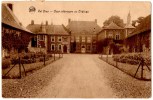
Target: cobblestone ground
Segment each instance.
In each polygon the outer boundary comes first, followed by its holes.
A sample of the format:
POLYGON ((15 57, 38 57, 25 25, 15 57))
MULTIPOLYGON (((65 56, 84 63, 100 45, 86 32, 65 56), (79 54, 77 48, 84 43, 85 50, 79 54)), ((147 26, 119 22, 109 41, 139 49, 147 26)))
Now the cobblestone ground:
POLYGON ((98 58, 98 55, 78 54, 67 54, 61 59, 28 76, 23 79, 19 80, 2 80, 3 84, 2 89, 3 87, 3 89, 2 93, 3 97, 26 97, 47 98, 122 98, 147 98, 151 96, 151 82, 149 81, 141 81, 133 78, 124 73, 117 69, 112 66, 109 65, 98 58), (56 77, 51 77, 54 76, 56 77))

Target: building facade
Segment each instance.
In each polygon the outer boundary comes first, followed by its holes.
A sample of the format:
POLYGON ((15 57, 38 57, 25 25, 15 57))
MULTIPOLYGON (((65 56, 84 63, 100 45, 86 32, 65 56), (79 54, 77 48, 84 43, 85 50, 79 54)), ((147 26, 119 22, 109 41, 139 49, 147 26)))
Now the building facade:
POLYGON ((95 21, 72 21, 70 18, 68 21, 68 25, 66 26, 67 30, 69 30, 71 36, 70 39, 70 45, 71 47, 70 50, 71 48, 70 52, 73 53, 96 53, 97 51, 97 44, 96 46, 97 38, 97 34, 101 29, 101 27, 97 24, 97 20, 95 18, 95 21))
POLYGON ((52 23, 49 25, 47 20, 45 24, 41 23, 42 24, 34 24, 34 23, 33 19, 31 22, 32 23, 27 26, 27 29, 31 30, 31 31, 36 34, 35 35, 33 39, 32 39, 30 44, 29 45, 29 51, 32 52, 42 52, 47 53, 60 52, 69 53, 70 49, 70 37, 69 33, 65 30, 63 25, 53 25, 52 23))
POLYGON ((9 56, 12 54, 16 54, 22 52, 22 51, 27 52, 28 52, 28 48, 27 48, 31 38, 32 38, 33 34, 32 32, 28 30, 24 27, 22 25, 17 18, 13 12, 13 4, 9 3, 3 3, 2 6, 2 57, 9 56))
POLYGON ((136 28, 132 33, 133 34, 131 34, 125 39, 125 43, 127 51, 128 52, 149 52, 151 49, 151 15, 148 15, 148 16, 143 19, 143 20, 136 28))
POLYGON ((133 30, 135 29, 131 24, 131 18, 130 11, 127 17, 127 22, 125 26, 124 27, 120 27, 113 22, 112 22, 107 26, 103 27, 102 29, 98 34, 98 40, 99 44, 102 42, 110 42, 108 43, 102 43, 106 45, 104 46, 98 46, 99 48, 99 52, 103 51, 102 52, 103 54, 107 54, 122 53, 120 52, 124 51, 124 41, 128 36, 132 34, 133 30), (109 38, 109 41, 106 41, 106 39, 108 40, 109 38))

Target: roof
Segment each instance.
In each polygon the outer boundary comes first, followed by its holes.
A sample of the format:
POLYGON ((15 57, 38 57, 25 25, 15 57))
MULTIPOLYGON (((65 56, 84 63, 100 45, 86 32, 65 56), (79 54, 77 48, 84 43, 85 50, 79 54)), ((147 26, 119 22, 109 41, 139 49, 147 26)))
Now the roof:
POLYGON ((95 34, 99 32, 100 30, 101 32, 101 27, 98 25, 97 24, 95 21, 70 21, 68 25, 65 27, 69 30, 70 30, 72 34, 83 34, 81 33, 88 34, 95 34))
POLYGON ((151 30, 151 15, 148 15, 148 16, 144 18, 142 22, 135 28, 131 35, 128 36, 128 38, 133 36, 137 34, 143 33, 143 32, 151 30))
POLYGON ((27 27, 27 29, 28 29, 34 33, 37 34, 47 34, 52 35, 50 34, 59 35, 69 35, 67 31, 64 29, 63 25, 47 25, 35 24, 31 25, 33 24, 29 24, 27 27))
POLYGON ((60 34, 65 35, 69 35, 67 31, 66 31, 62 25, 54 25, 54 30, 53 34, 55 34, 59 35, 57 34, 62 35, 60 34))
POLYGON ((20 22, 11 10, 7 5, 3 3, 2 6, 2 23, 3 23, 12 27, 22 30, 27 32, 31 33, 33 33, 25 28, 26 27, 21 26, 21 23, 20 22))
POLYGON ((128 24, 123 28, 127 28, 134 29, 135 27, 130 24, 128 24))
POLYGON ((124 29, 120 27, 113 22, 112 21, 109 25, 104 27, 104 29, 124 29))

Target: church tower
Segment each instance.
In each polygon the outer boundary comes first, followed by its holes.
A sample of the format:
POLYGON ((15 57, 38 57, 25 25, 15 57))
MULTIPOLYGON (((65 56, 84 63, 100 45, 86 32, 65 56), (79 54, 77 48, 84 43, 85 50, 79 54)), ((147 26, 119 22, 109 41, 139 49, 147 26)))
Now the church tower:
POLYGON ((127 25, 130 25, 131 21, 131 19, 130 10, 127 17, 127 25))
POLYGON ((133 25, 132 27, 131 21, 131 17, 130 10, 127 17, 127 22, 125 28, 124 26, 125 30, 125 37, 129 36, 131 34, 135 27, 133 25))

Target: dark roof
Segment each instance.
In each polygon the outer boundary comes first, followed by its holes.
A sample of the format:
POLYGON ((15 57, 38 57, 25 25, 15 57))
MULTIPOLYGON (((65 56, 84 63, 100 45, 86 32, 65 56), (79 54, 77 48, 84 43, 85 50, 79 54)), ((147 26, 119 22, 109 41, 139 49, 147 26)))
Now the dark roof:
POLYGON ((104 29, 124 29, 120 27, 113 22, 112 21, 109 25, 104 27, 104 29))
POLYGON ((95 21, 70 21, 68 25, 66 27, 68 30, 72 32, 72 34, 83 34, 81 33, 88 34, 95 34, 99 32, 100 30, 101 32, 101 27, 98 25, 97 24, 95 21))
POLYGON ((11 10, 7 5, 3 3, 2 6, 2 23, 8 25, 17 29, 18 29, 31 33, 33 33, 25 28, 26 27, 21 26, 21 23, 20 22, 11 10))
POLYGON ((69 35, 67 31, 64 29, 63 25, 49 25, 35 24, 31 25, 33 24, 29 24, 27 27, 27 29, 28 29, 34 33, 37 34, 47 34, 52 35, 50 34, 59 35, 69 35))
POLYGON ((128 38, 137 34, 142 33, 146 31, 152 30, 151 29, 151 15, 148 15, 148 16, 144 18, 142 22, 135 28, 131 35, 128 36, 128 38))

